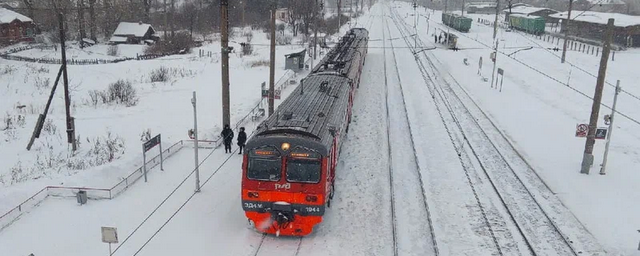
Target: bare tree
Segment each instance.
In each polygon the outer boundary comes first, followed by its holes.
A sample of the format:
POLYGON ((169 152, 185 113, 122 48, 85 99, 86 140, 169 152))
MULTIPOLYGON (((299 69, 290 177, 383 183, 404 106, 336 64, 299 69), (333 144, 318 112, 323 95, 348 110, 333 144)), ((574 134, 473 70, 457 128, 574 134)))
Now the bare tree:
POLYGON ((89 8, 89 24, 90 38, 95 41, 97 40, 96 33, 97 32, 96 25, 95 5, 96 0, 88 0, 89 8))
POLYGON ((84 9, 84 0, 77 0, 77 19, 78 23, 79 35, 78 40, 81 42, 83 38, 87 37, 86 36, 85 28, 84 9))

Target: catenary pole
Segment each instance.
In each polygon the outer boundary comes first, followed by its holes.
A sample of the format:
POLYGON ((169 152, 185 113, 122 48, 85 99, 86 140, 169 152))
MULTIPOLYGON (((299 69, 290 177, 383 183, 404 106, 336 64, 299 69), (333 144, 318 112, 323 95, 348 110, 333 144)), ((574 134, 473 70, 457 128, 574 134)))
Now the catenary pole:
POLYGON ((222 62, 221 66, 222 70, 222 112, 223 118, 222 122, 224 127, 226 125, 230 125, 230 113, 229 78, 229 53, 230 51, 228 45, 228 0, 220 0, 221 14, 221 48, 222 62))
POLYGON ((608 21, 607 28, 605 33, 603 49, 597 80, 593 101, 587 137, 581 167, 581 173, 588 174, 593 163, 593 150, 595 142, 595 135, 597 127, 597 122, 599 113, 607 66, 610 50, 610 48, 614 26, 614 19, 609 19, 608 21))
POLYGON ((571 14, 573 2, 573 0, 569 0, 569 7, 568 11, 567 18, 568 19, 564 20, 562 25, 564 28, 564 35, 563 50, 561 59, 561 63, 565 63, 566 53, 567 48, 568 44, 568 37, 569 23, 571 19, 571 14))
POLYGON ((270 33, 271 37, 270 48, 270 69, 269 82, 268 105, 268 115, 271 116, 274 112, 274 106, 275 76, 275 39, 276 35, 275 30, 275 18, 276 14, 275 13, 276 7, 275 2, 272 7, 271 14, 271 29, 270 33))
POLYGON ((196 91, 193 91, 193 97, 191 101, 193 106, 194 120, 194 150, 195 156, 194 154, 195 162, 195 171, 196 185, 195 192, 200 192, 200 180, 199 169, 198 148, 198 135, 197 116, 196 95, 196 91))
POLYGON ((618 95, 621 90, 620 84, 620 80, 617 80, 612 108, 612 111, 610 115, 609 127, 606 140, 605 150, 602 164, 601 166, 600 175, 605 175, 606 173, 606 167, 609 149, 612 133, 614 126, 613 127, 615 111, 617 102, 618 95))

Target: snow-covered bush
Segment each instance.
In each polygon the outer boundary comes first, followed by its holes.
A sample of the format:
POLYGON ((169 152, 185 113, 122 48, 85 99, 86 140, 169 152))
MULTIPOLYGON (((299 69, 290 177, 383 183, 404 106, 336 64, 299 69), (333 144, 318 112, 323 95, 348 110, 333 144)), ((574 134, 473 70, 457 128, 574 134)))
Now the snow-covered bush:
POLYGON ((57 126, 53 123, 52 119, 47 119, 43 125, 43 127, 42 129, 50 135, 55 135, 57 132, 57 126))
POLYGON ((85 100, 85 104, 96 107, 100 104, 110 104, 112 103, 124 105, 127 107, 129 107, 137 105, 139 99, 137 95, 137 91, 135 89, 132 85, 130 81, 126 80, 119 80, 114 83, 110 84, 107 90, 105 91, 92 90, 88 91, 89 97, 88 101, 85 100))
POLYGON ((35 87, 38 89, 44 89, 49 87, 50 83, 50 79, 48 78, 43 78, 39 76, 36 76, 34 80, 35 87))
POLYGON ((107 50, 107 54, 110 56, 117 56, 119 54, 119 50, 118 45, 110 45, 107 50))
POLYGON ((269 66, 270 62, 269 60, 253 60, 255 61, 250 61, 248 62, 248 66, 252 68, 256 67, 265 66, 269 66))
POLYGON ((6 65, 0 72, 2 74, 9 74, 9 75, 16 71, 16 68, 12 65, 6 65))
POLYGON ((169 69, 163 66, 160 67, 151 71, 150 76, 150 81, 153 82, 165 82, 169 81, 169 69))
POLYGON ((119 80, 114 83, 110 84, 107 90, 108 95, 111 102, 115 102, 117 104, 122 104, 128 107, 137 105, 139 98, 137 97, 137 93, 135 89, 132 85, 130 81, 124 80, 119 80))

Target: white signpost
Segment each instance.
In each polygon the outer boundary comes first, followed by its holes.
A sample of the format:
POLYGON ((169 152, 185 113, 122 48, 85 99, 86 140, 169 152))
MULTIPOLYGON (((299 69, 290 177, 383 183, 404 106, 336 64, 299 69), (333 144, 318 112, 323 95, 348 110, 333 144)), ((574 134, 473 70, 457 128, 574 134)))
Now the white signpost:
POLYGON ((114 243, 118 243, 117 229, 114 227, 101 227, 102 241, 104 243, 108 243, 109 245, 109 255, 113 254, 112 253, 111 248, 111 244, 114 243))

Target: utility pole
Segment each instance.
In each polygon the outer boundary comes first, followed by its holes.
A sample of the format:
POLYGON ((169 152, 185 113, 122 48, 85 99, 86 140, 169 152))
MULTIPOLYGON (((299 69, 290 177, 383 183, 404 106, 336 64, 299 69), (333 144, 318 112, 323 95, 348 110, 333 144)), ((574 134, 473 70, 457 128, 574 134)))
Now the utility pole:
POLYGON ((274 2, 271 13, 271 27, 270 57, 270 67, 269 86, 268 109, 268 115, 271 116, 274 112, 274 95, 275 83, 274 79, 275 75, 275 39, 276 35, 275 30, 275 19, 276 13, 275 15, 276 6, 274 2))
POLYGON ((601 165, 600 175, 605 175, 606 173, 605 171, 606 167, 609 148, 611 138, 612 134, 614 118, 617 100, 617 98, 621 90, 620 84, 620 80, 617 80, 617 82, 615 90, 614 99, 612 109, 612 111, 609 117, 609 128, 607 134, 605 149, 603 160, 602 164, 601 165))
POLYGON ((462 3, 461 11, 462 15, 460 16, 464 17, 465 4, 465 0, 463 0, 462 3))
POLYGON ((193 105, 194 121, 194 128, 193 132, 194 136, 194 141, 195 163, 196 187, 195 192, 200 192, 200 184, 199 169, 198 148, 198 135, 197 116, 196 97, 196 93, 197 92, 193 91, 193 97, 191 101, 192 105, 193 105))
POLYGON ((229 84, 229 54, 230 50, 228 46, 228 0, 220 0, 221 14, 221 45, 222 65, 221 63, 222 71, 222 105, 223 127, 226 125, 230 125, 230 107, 229 84))
POLYGON ((595 135, 597 127, 597 123, 600 107, 605 78, 610 49, 614 27, 614 19, 609 18, 608 21, 607 28, 605 33, 603 49, 597 80, 590 119, 583 157, 581 168, 581 173, 588 174, 593 163, 593 149, 595 142, 595 135))
POLYGON ((444 12, 442 13, 447 13, 448 5, 448 0, 445 0, 444 12))
POLYGON ((493 67, 491 83, 491 88, 493 88, 494 81, 496 69, 497 64, 498 48, 498 40, 496 40, 495 43, 495 51, 493 52, 494 56, 493 61, 493 67))
POLYGON ((58 15, 61 45, 61 57, 63 72, 63 79, 65 102, 65 106, 66 122, 68 143, 72 143, 72 150, 75 151, 77 150, 77 146, 75 138, 75 130, 74 119, 70 113, 70 99, 68 81, 68 77, 66 59, 65 39, 64 18, 63 13, 59 11, 58 15))
MULTIPOLYGON (((494 23, 493 40, 496 40, 497 32, 498 23, 498 19, 500 7, 500 0, 496 0, 496 13, 494 23)), ((497 52, 497 48, 496 46, 496 50, 497 52)))
POLYGON ((569 23, 571 19, 571 15, 572 7, 573 0, 569 0, 569 7, 567 17, 567 19, 563 21, 563 22, 562 26, 565 28, 564 35, 563 50, 561 59, 561 63, 565 63, 566 53, 568 42, 568 35, 569 23))

